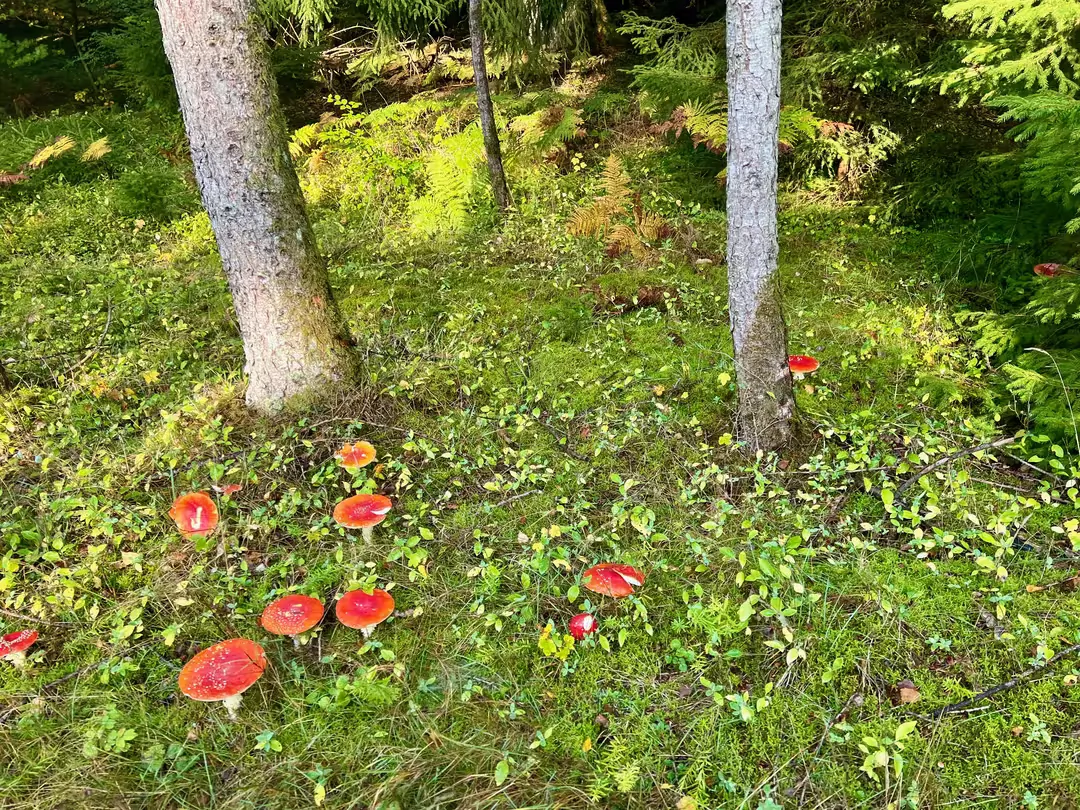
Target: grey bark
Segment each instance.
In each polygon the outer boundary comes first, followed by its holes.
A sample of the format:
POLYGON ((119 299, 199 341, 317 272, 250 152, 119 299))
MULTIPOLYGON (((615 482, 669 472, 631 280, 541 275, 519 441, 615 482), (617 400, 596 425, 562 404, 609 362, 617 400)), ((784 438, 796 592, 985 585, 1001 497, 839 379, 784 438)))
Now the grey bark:
POLYGON ((499 138, 496 125, 487 71, 485 51, 485 38, 482 17, 482 0, 469 0, 469 23, 471 50, 480 120, 486 156, 494 198, 500 210, 504 211, 511 206, 511 199, 505 175, 499 138))
POLYGON ((353 375, 353 361, 305 209, 299 184, 287 147, 286 130, 266 52, 266 33, 256 15, 254 0, 156 0, 166 52, 171 64, 201 196, 212 225, 238 318, 246 358, 247 404, 257 411, 276 411, 295 397, 315 394, 353 375))
POLYGON ((780 93, 781 0, 727 0, 727 41, 729 112, 727 151, 727 188, 729 308, 739 391, 737 421, 738 436, 752 451, 782 448, 791 438, 794 403, 777 267, 777 175, 780 93))

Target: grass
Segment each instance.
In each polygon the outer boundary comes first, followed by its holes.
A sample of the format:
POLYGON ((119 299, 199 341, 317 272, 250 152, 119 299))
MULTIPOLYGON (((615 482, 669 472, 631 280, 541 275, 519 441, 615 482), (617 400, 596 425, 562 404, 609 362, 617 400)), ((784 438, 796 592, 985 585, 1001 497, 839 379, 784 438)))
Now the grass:
MULTIPOLYGON (((1064 580, 1074 559, 1076 487, 1052 443, 1031 436, 1009 453, 1059 464, 1040 476, 1001 453, 960 458, 891 500, 899 484, 936 459, 1017 429, 987 406, 986 369, 956 317, 962 301, 954 267, 964 228, 919 232, 877 225, 863 210, 791 192, 783 200, 782 266, 793 350, 817 355, 823 369, 799 383, 799 445, 781 457, 744 458, 729 435, 735 396, 722 262, 723 225, 709 161, 627 127, 603 140, 623 157, 645 205, 676 225, 676 235, 641 260, 607 257, 599 242, 568 237, 566 218, 597 193, 602 151, 577 142, 574 169, 522 158, 513 163, 519 213, 496 228, 478 180, 467 190, 467 227, 420 237, 407 219, 437 116, 444 110, 402 118, 413 149, 393 126, 334 135, 322 157, 335 171, 301 165, 334 286, 365 365, 362 382, 316 410, 265 421, 242 409, 242 352, 208 227, 192 197, 152 195, 158 176, 184 187, 184 169, 142 143, 173 143, 176 122, 107 114, 80 124, 87 139, 108 132, 116 148, 92 171, 73 165, 5 194, 0 272, 0 350, 14 387, 0 393, 1 629, 40 628, 28 671, 0 667, 0 793, 5 807, 180 807, 564 808, 949 806, 1070 806, 1077 801, 1077 664, 1067 660, 974 712, 932 720, 928 713, 1001 681, 1076 641, 1078 597, 1065 587, 1030 593, 1025 586, 1064 580), (391 589, 401 613, 364 639, 330 620, 299 650, 262 632, 257 618, 271 598, 296 590, 324 598, 371 584, 391 589), (272 663, 231 724, 220 706, 191 702, 176 692, 177 671, 199 647, 239 634, 262 642, 272 663), (218 501, 223 524, 208 543, 184 541, 165 514, 176 494, 227 483, 244 489, 218 501), (385 492, 396 505, 369 545, 330 521, 333 503, 356 490, 385 492), (631 562, 648 573, 637 595, 618 602, 585 592, 579 576, 590 563, 631 562), (364 438, 378 447, 378 465, 348 474, 332 460, 339 444, 364 438), (602 632, 570 647, 565 623, 581 609, 596 613, 602 632), (913 682, 919 700, 900 703, 902 680, 913 682)), ((24 154, 73 125, 63 118, 0 130, 5 149, 24 154)))

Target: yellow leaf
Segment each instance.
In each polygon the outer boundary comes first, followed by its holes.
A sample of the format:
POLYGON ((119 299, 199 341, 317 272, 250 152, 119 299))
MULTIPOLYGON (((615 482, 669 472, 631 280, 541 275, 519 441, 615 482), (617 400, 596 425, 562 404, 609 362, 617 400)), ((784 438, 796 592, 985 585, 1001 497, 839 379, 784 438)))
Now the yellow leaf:
POLYGON ((586 738, 582 746, 582 751, 586 753, 592 750, 593 744, 591 738, 586 738))
POLYGON ((313 797, 315 806, 318 807, 322 805, 326 796, 326 789, 324 785, 320 783, 317 783, 314 788, 314 793, 313 797))

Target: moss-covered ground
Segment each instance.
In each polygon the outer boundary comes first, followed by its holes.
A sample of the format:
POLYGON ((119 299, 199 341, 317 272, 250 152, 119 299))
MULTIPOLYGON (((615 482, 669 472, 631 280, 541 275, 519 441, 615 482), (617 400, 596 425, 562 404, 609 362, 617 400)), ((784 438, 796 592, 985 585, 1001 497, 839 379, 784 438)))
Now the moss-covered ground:
POLYGON ((957 274, 971 236, 961 223, 923 232, 885 226, 860 207, 791 189, 782 200, 782 272, 792 351, 819 357, 821 371, 798 382, 798 445, 779 455, 747 459, 731 438, 734 393, 722 255, 724 222, 716 159, 632 125, 574 139, 549 161, 511 144, 517 212, 500 224, 485 203, 480 160, 473 184, 439 191, 433 178, 468 147, 467 104, 452 97, 334 132, 299 162, 338 300, 363 361, 363 379, 329 403, 271 420, 243 410, 242 350, 207 222, 189 185, 175 120, 115 113, 53 119, 0 127, 0 153, 17 165, 54 136, 109 137, 114 151, 92 166, 70 155, 26 187, 0 191, 0 353, 8 381, 0 396, 0 630, 39 629, 26 671, 0 663, 0 806, 15 808, 474 808, 1073 807, 1080 798, 1077 661, 1049 659, 1080 639, 1079 598, 1068 585, 1036 590, 1075 573, 1076 463, 1039 437, 925 466, 1021 429, 986 406, 984 361, 969 347, 957 274), (299 648, 263 632, 257 617, 272 598, 295 590, 324 598, 374 585, 392 590, 399 611, 368 640, 329 619, 299 648), (568 217, 596 198, 607 153, 619 154, 642 205, 673 226, 641 255, 610 256, 599 240, 567 235, 568 217), (198 648, 237 635, 263 643, 271 665, 230 723, 223 708, 178 695, 177 672, 198 648), (331 522, 333 503, 357 490, 387 493, 395 507, 369 543, 331 522), (209 541, 184 540, 165 514, 176 494, 200 489, 215 494, 223 521, 209 541), (616 602, 581 588, 581 572, 601 560, 634 563, 648 578, 634 596, 616 602), (932 714, 1048 659, 1051 665, 964 713, 932 714), (360 438, 377 446, 377 463, 353 474, 337 467, 334 450, 360 438), (602 630, 575 645, 565 634, 570 616, 593 611, 602 630), (436 192, 447 221, 433 226, 420 199, 436 192))

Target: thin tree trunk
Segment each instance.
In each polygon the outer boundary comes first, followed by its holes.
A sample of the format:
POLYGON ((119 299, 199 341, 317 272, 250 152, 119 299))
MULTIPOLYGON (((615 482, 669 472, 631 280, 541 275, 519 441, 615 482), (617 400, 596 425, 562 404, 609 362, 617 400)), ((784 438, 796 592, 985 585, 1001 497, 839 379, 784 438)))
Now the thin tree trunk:
POLYGON ((739 437, 752 451, 782 448, 791 438, 794 403, 777 267, 777 175, 780 91, 781 0, 727 0, 727 41, 729 109, 727 161, 727 191, 729 308, 734 344, 736 374, 739 388, 737 423, 739 437))
POLYGON ((275 411, 295 397, 313 395, 352 376, 353 363, 301 195, 299 183, 287 149, 286 130, 266 52, 266 34, 257 17, 254 0, 156 0, 166 52, 171 63, 202 199, 211 221, 236 310, 245 349, 248 405, 257 411, 275 411))
POLYGON ((496 125, 487 72, 485 49, 485 41, 482 17, 482 0, 469 0, 469 24, 472 60, 474 72, 481 127, 494 198, 500 210, 504 211, 511 206, 511 199, 505 176, 500 143, 496 125))

